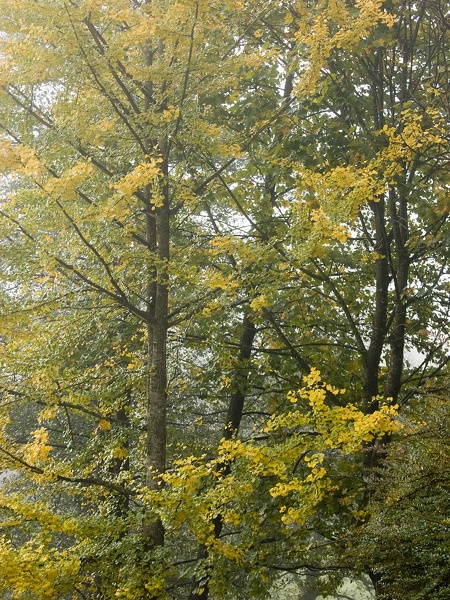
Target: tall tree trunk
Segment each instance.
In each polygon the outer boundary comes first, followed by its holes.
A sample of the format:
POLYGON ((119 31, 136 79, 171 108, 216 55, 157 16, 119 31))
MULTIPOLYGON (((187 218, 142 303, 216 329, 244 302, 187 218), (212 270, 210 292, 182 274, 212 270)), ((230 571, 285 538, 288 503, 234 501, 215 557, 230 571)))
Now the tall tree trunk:
MULTIPOLYGON (((165 139, 156 140, 146 137, 143 141, 149 155, 154 154, 157 147, 160 151, 162 160, 161 174, 162 178, 161 193, 162 198, 158 197, 157 206, 153 201, 150 186, 146 186, 145 193, 146 235, 149 254, 148 258, 147 305, 147 328, 148 340, 147 366, 148 372, 147 393, 146 430, 146 485, 151 490, 158 490, 162 484, 161 478, 166 466, 167 426, 167 351, 168 305, 169 300, 167 267, 169 259, 170 222, 168 171, 169 152, 165 139)), ((164 543, 164 528, 161 521, 153 517, 144 524, 144 534, 151 545, 161 547, 164 543)), ((154 84, 150 79, 145 86, 146 93, 145 106, 147 112, 153 110, 156 101, 154 84)), ((161 57, 164 51, 163 42, 158 43, 156 51, 152 49, 152 42, 144 49, 145 61, 149 67, 153 64, 156 52, 161 57)), ((146 4, 151 4, 151 0, 146 0, 146 4)))
POLYGON ((256 334, 256 327, 247 314, 245 314, 242 323, 243 331, 240 340, 238 362, 232 384, 232 394, 229 399, 228 408, 223 437, 230 440, 238 431, 241 423, 248 380, 248 361, 250 361, 253 342, 256 334))
MULTIPOLYGON (((152 490, 160 489, 161 483, 160 475, 164 473, 166 461, 167 421, 167 340, 168 318, 168 280, 167 265, 169 258, 169 196, 167 178, 167 157, 163 161, 163 204, 153 209, 151 214, 147 217, 148 226, 149 246, 154 248, 156 263, 150 270, 148 288, 148 376, 147 399, 147 466, 146 483, 148 488, 152 490)), ((160 519, 147 523, 145 527, 146 533, 154 545, 162 545, 164 541, 164 530, 160 519)))
MULTIPOLYGON (((232 391, 229 401, 227 415, 224 428, 223 437, 228 440, 237 434, 241 423, 248 382, 248 362, 251 357, 252 347, 256 332, 256 327, 247 314, 244 314, 242 325, 243 329, 240 339, 238 359, 231 387, 232 391)), ((209 596, 209 581, 207 576, 204 580, 195 582, 188 600, 207 600, 209 596)), ((214 536, 219 539, 223 526, 223 520, 220 514, 213 519, 214 531, 214 536)), ((217 467, 222 477, 226 477, 231 471, 231 465, 228 463, 217 467)), ((202 560, 207 559, 208 553, 206 546, 202 545, 198 548, 197 559, 202 560)))
MULTIPOLYGON (((393 231, 396 259, 396 265, 394 281, 395 285, 395 303, 391 333, 389 337, 390 349, 388 372, 384 394, 386 398, 391 398, 393 402, 397 401, 400 388, 404 362, 404 352, 406 325, 409 269, 408 232, 408 216, 407 199, 405 193, 400 193, 397 206, 395 191, 391 190, 389 201, 391 217, 393 224, 393 231)), ((407 186, 405 181, 402 187, 407 186)))
MULTIPOLYGON (((385 201, 382 197, 378 202, 371 205, 375 220, 375 252, 377 253, 375 283, 375 305, 369 347, 364 357, 363 386, 363 410, 367 415, 378 409, 377 397, 379 393, 379 372, 382 353, 386 336, 387 322, 389 275, 388 250, 388 241, 385 226, 385 201)), ((370 468, 374 466, 376 461, 376 454, 374 446, 370 445, 365 448, 363 459, 364 468, 370 468)))

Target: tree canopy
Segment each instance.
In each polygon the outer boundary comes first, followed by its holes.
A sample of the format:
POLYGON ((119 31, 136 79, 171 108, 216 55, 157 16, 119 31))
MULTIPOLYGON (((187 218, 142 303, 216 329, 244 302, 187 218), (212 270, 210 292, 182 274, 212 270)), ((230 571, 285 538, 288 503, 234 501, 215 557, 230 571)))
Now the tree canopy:
POLYGON ((6 0, 0 7, 0 167, 2 171, 0 213, 1 396, 0 467, 10 475, 0 486, 0 590, 14 599, 269 598, 272 581, 287 572, 336 574, 341 568, 366 569, 377 586, 379 569, 342 551, 348 532, 370 517, 369 499, 392 437, 401 435, 403 407, 424 403, 448 369, 449 68, 449 13, 441 0, 420 2, 364 0, 309 2, 169 0, 6 0))

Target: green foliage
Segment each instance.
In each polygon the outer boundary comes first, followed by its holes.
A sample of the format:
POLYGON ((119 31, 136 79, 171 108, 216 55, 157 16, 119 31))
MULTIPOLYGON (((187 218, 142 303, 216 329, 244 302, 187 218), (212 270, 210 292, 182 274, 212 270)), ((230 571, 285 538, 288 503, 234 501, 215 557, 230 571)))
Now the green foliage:
POLYGON ((367 569, 368 564, 378 580, 380 597, 388 599, 422 599, 442 600, 450 594, 449 547, 450 442, 448 430, 449 407, 445 389, 442 395, 431 397, 426 409, 417 409, 408 415, 401 437, 391 446, 377 486, 377 492, 369 507, 370 517, 368 523, 355 531, 352 552, 360 568, 367 569))
POLYGON ((397 429, 393 419, 396 415, 395 408, 386 406, 373 415, 365 415, 353 406, 329 408, 325 402, 327 392, 336 396, 346 392, 320 382, 320 374, 314 370, 305 380, 305 386, 288 396, 292 410, 270 417, 262 426, 265 440, 221 440, 215 458, 189 456, 175 461, 172 470, 164 475, 165 488, 157 492, 142 490, 141 496, 145 505, 158 511, 169 533, 176 536, 184 528, 209 551, 207 556, 193 566, 200 582, 210 570, 209 587, 216 598, 237 598, 241 571, 250 574, 245 594, 264 595, 264 589, 270 581, 270 569, 275 556, 279 556, 286 569, 295 569, 295 565, 318 559, 323 551, 322 544, 314 541, 310 532, 317 531, 330 537, 339 529, 330 523, 339 506, 342 518, 346 512, 349 520, 358 520, 360 497, 363 492, 362 482, 357 478, 358 465, 352 458, 362 451, 363 444, 397 429), (219 519, 223 528, 224 536, 219 539, 215 533, 219 519))
POLYGON ((378 461, 380 443, 395 431, 396 405, 418 396, 422 384, 446 369, 448 329, 448 74, 443 57, 448 49, 447 23, 439 11, 396 2, 390 8, 375 0, 343 2, 202 1, 56 0, 9 0, 0 6, 0 109, 2 189, 0 212, 1 397, 0 468, 14 473, 1 489, 0 590, 15 599, 217 598, 266 597, 277 574, 329 567, 336 540, 360 520, 367 503, 367 468, 378 461), (424 357, 421 366, 409 365, 404 357, 408 347, 424 357))

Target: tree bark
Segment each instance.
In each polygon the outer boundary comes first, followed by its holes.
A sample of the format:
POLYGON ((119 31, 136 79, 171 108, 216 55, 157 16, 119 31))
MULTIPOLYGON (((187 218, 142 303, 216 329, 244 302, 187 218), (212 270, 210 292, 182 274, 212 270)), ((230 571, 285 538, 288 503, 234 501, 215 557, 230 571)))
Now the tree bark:
MULTIPOLYGON (((223 437, 228 440, 237 434, 242 420, 244 404, 247 390, 248 380, 248 362, 251 357, 252 347, 256 332, 256 328, 247 313, 245 314, 242 321, 243 330, 240 338, 238 359, 235 372, 232 383, 232 393, 229 400, 227 415, 224 428, 223 437)), ((190 594, 189 600, 207 600, 209 596, 209 582, 207 577, 202 581, 196 581, 190 594)), ((214 531, 214 537, 219 538, 223 528, 223 520, 220 514, 213 519, 214 531)), ((197 557, 198 561, 207 559, 208 553, 206 546, 202 545, 198 548, 197 557)), ((222 477, 226 477, 231 471, 231 467, 230 463, 217 466, 220 472, 222 477)))
MULTIPOLYGON (((375 305, 369 347, 364 357, 363 378, 363 411, 367 414, 372 413, 378 409, 379 379, 379 372, 382 353, 386 336, 387 324, 389 273, 388 252, 389 252, 387 235, 385 227, 385 200, 383 196, 378 202, 371 205, 375 220, 375 252, 377 253, 375 279, 375 305)), ((372 445, 365 447, 363 458, 363 464, 365 468, 372 468, 376 461, 376 454, 372 445)))
MULTIPOLYGON (((165 472, 167 432, 167 350, 168 304, 169 297, 167 265, 169 258, 169 196, 167 178, 167 158, 163 159, 163 204, 152 210, 152 214, 147 217, 147 228, 150 247, 155 247, 156 263, 150 268, 148 287, 148 376, 147 399, 147 462, 146 485, 151 490, 158 490, 161 485, 160 475, 165 472)), ((164 531, 161 521, 157 520, 146 523, 144 531, 154 545, 164 545, 164 531)))

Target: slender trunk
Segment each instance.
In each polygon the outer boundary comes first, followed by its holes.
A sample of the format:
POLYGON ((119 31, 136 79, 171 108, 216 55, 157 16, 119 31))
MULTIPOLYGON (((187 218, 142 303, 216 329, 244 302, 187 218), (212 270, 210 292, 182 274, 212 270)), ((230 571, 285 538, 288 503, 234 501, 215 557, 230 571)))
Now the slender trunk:
MULTIPOLYGON (((167 266, 169 259, 170 221, 168 173, 168 153, 164 139, 156 140, 146 137, 143 142, 150 156, 158 147, 162 155, 162 172, 161 195, 156 206, 152 200, 152 192, 149 185, 145 188, 146 208, 146 239, 149 250, 148 262, 147 299, 147 332, 148 336, 147 357, 148 380, 147 385, 146 440, 146 485, 151 490, 159 490, 162 484, 161 477, 165 470, 166 462, 167 428, 167 351, 168 305, 169 299, 167 266)), ((144 533, 150 545, 161 547, 164 543, 164 528, 160 519, 152 518, 144 524, 144 533)), ((145 85, 146 92, 145 111, 151 111, 156 103, 154 83, 150 80, 145 85)), ((155 52, 150 45, 144 49, 146 65, 153 65, 155 52)), ((160 41, 157 52, 160 58, 164 51, 163 45, 160 41)), ((146 4, 151 4, 151 0, 146 0, 146 4)))
POLYGON ((398 211, 394 191, 390 192, 390 211, 392 220, 397 263, 395 277, 395 303, 392 330, 389 337, 390 349, 388 372, 384 394, 386 398, 390 398, 396 403, 401 386, 401 380, 404 362, 404 351, 406 327, 409 269, 409 254, 407 246, 408 238, 408 223, 407 198, 402 193, 398 202, 398 211))
MULTIPOLYGON (((379 375, 383 349, 387 332, 389 273, 389 242, 386 230, 386 196, 381 195, 378 202, 371 202, 370 207, 374 215, 375 227, 375 243, 376 261, 375 284, 375 308, 373 317, 369 347, 364 357, 363 380, 363 411, 367 414, 372 413, 378 409, 379 405, 377 398, 379 394, 379 375)), ((376 54, 372 82, 373 124, 376 131, 381 130, 385 123, 384 108, 384 69, 383 52, 380 48, 376 54)), ((376 450, 372 445, 368 445, 365 449, 363 457, 363 467, 369 469, 376 465, 376 450)))
MULTIPOLYGON (((237 434, 242 420, 244 404, 248 385, 248 362, 251 357, 252 347, 256 332, 256 327, 247 314, 245 314, 242 323, 243 329, 240 340, 238 360, 232 384, 232 393, 229 400, 226 420, 223 435, 224 438, 228 440, 237 434)), ((209 596, 209 585, 208 576, 204 580, 195 582, 194 587, 189 597, 189 600, 207 600, 209 596)), ((214 531, 214 537, 219 539, 223 526, 223 520, 220 514, 213 519, 214 531)), ((222 477, 226 477, 231 471, 231 465, 228 463, 217 466, 220 472, 222 477)), ((197 556, 198 560, 203 560, 207 559, 208 553, 207 548, 202 544, 198 550, 197 556)))
MULTIPOLYGON (((370 343, 364 358, 363 387, 363 409, 366 414, 372 413, 378 408, 379 380, 379 369, 386 335, 387 321, 389 274, 388 252, 389 252, 387 236, 385 228, 385 201, 382 197, 378 203, 372 203, 371 207, 375 218, 375 252, 377 253, 375 283, 375 307, 372 324, 370 343)), ((367 446, 364 453, 363 462, 365 468, 370 468, 374 466, 376 459, 373 446, 367 446)))
POLYGON ((247 314, 243 318, 243 331, 240 340, 240 351, 232 388, 233 392, 229 400, 228 409, 224 431, 224 439, 230 439, 238 432, 242 418, 246 391, 248 379, 248 362, 251 357, 252 346, 256 332, 256 327, 247 314))
MULTIPOLYGON (((149 489, 156 490, 161 486, 160 476, 165 470, 166 457, 167 425, 167 340, 168 318, 168 280, 167 265, 169 258, 169 198, 167 178, 167 159, 163 160, 163 201, 161 206, 156 207, 148 217, 148 225, 147 230, 152 239, 148 240, 155 249, 156 259, 156 265, 152 266, 148 287, 148 377, 147 400, 147 468, 146 483, 149 489)), ((145 530, 146 534, 154 545, 162 545, 164 541, 164 530, 160 519, 146 523, 145 530)))

